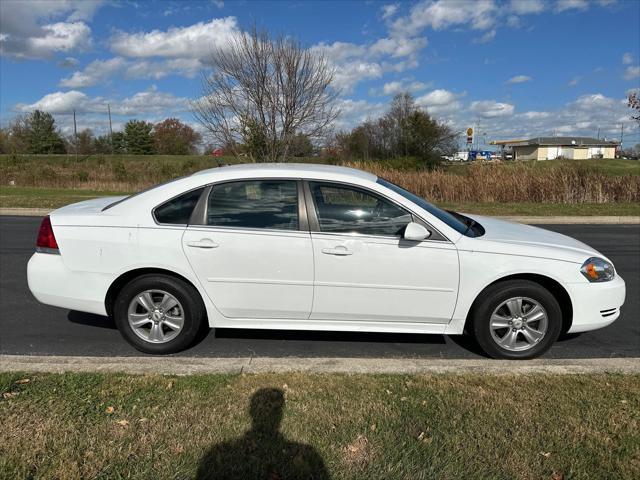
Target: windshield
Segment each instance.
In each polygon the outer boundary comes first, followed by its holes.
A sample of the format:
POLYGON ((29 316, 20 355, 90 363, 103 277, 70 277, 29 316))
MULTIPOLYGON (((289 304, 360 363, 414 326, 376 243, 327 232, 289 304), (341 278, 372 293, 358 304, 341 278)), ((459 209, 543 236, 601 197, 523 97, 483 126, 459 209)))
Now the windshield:
POLYGON ((377 183, 388 188, 414 203, 428 212, 461 234, 473 237, 476 235, 473 229, 469 228, 469 225, 457 217, 467 218, 458 214, 455 216, 450 213, 435 206, 428 202, 424 199, 392 183, 381 178, 377 178, 377 183))

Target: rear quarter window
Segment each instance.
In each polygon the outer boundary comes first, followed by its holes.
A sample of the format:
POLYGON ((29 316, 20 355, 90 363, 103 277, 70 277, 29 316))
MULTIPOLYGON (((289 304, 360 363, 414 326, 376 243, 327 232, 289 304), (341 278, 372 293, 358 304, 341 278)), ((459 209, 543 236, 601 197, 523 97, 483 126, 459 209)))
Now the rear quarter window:
POLYGON ((204 189, 204 187, 185 193, 166 202, 155 208, 153 212, 156 222, 163 224, 172 224, 185 225, 189 224, 190 217, 204 189))

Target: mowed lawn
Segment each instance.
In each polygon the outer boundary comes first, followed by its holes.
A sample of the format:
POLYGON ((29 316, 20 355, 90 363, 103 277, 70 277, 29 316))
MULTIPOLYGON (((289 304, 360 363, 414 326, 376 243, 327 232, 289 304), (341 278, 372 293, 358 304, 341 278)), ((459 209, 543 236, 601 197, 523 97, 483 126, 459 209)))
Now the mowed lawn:
POLYGON ((640 472, 640 375, 631 375, 407 375, 343 375, 285 374, 165 376, 136 376, 120 374, 52 374, 0 373, 0 477, 10 479, 130 478, 134 479, 241 478, 424 479, 638 479, 640 472))

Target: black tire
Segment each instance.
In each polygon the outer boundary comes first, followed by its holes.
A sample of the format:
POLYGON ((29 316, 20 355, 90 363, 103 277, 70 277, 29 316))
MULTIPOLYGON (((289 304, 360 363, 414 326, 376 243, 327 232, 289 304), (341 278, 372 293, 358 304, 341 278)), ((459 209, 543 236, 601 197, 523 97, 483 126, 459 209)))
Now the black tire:
POLYGON ((206 326, 206 311, 200 295, 193 286, 175 277, 156 274, 147 274, 134 279, 124 286, 116 298, 113 310, 115 323, 125 340, 141 352, 153 354, 169 354, 181 351, 192 345, 206 326), (128 310, 130 302, 138 295, 146 290, 161 290, 170 294, 182 304, 184 323, 182 328, 176 337, 164 343, 152 343, 141 338, 135 333, 128 320, 128 310))
POLYGON ((486 354, 493 358, 500 359, 530 359, 544 354, 559 337, 562 327, 562 312, 557 300, 547 289, 535 282, 524 280, 514 280, 497 283, 487 288, 476 301, 472 313, 472 331, 479 345, 486 354), (514 297, 525 297, 537 301, 546 311, 548 324, 544 337, 532 346, 526 350, 518 351, 509 350, 504 348, 496 342, 491 334, 490 319, 495 309, 499 307, 502 303, 514 297))

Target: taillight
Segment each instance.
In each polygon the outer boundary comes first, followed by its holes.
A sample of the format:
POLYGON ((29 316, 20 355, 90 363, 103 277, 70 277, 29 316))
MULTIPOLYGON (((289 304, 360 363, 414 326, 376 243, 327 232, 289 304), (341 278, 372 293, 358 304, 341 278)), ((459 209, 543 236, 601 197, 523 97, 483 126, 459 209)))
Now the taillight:
POLYGON ((59 254, 59 249, 53 230, 49 216, 45 216, 42 221, 38 233, 36 245, 36 251, 42 253, 50 253, 59 254))

